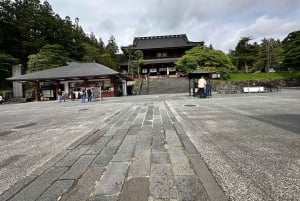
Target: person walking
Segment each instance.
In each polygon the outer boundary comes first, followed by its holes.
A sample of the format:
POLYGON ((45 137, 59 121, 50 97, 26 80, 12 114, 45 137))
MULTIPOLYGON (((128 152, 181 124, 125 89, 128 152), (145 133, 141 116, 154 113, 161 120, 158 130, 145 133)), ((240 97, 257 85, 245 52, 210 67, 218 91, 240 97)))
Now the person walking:
POLYGON ((201 98, 205 98, 205 93, 204 89, 205 89, 207 83, 206 82, 206 81, 203 76, 198 80, 198 89, 200 97, 201 98))
POLYGON ((62 93, 61 89, 58 89, 57 96, 58 94, 58 101, 59 103, 62 102, 62 93))

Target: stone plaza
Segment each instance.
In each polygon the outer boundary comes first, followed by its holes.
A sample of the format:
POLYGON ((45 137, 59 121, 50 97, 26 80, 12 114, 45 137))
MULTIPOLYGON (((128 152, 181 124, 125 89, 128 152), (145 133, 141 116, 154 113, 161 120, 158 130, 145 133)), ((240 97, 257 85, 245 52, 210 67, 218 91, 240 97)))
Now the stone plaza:
POLYGON ((0 201, 43 201, 47 200, 80 201, 88 200, 93 201, 211 201, 232 200, 265 201, 300 200, 300 89, 282 89, 281 92, 271 93, 229 94, 215 95, 211 98, 201 99, 183 94, 170 94, 114 97, 83 104, 79 101, 70 101, 59 103, 55 101, 25 103, 21 104, 5 104, 0 106, 0 201))

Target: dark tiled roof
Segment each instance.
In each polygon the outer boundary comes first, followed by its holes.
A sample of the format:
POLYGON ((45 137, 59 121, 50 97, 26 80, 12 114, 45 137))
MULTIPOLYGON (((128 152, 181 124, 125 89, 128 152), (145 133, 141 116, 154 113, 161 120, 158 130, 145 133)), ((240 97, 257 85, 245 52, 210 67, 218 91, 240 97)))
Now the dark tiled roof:
POLYGON ((193 47, 197 45, 202 45, 205 43, 203 42, 192 42, 188 40, 186 35, 184 34, 180 34, 182 35, 173 35, 159 36, 139 37, 135 37, 133 43, 133 48, 136 49, 141 49, 139 50, 148 49, 167 48, 189 47, 193 47))
POLYGON ((211 71, 206 71, 201 69, 197 69, 193 71, 189 73, 188 72, 188 76, 190 79, 195 78, 200 78, 202 76, 207 76, 215 72, 211 71))
POLYGON ((45 70, 27 74, 9 78, 6 80, 25 81, 43 80, 56 79, 76 78, 89 77, 104 76, 113 75, 117 75, 120 73, 118 72, 113 70, 103 65, 96 63, 77 63, 73 62, 69 64, 70 65, 49 69, 45 70))

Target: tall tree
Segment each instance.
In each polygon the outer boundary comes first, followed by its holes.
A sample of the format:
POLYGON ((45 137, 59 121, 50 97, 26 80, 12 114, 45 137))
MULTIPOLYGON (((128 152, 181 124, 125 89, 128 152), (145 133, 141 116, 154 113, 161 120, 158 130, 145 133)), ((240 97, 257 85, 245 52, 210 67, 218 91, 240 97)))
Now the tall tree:
POLYGON ((10 85, 12 84, 4 79, 11 76, 11 66, 18 63, 20 61, 16 58, 14 58, 10 55, 4 53, 0 53, 0 89, 6 88, 8 86, 12 86, 10 85))
POLYGON ((282 41, 284 52, 285 57, 284 60, 284 64, 287 68, 296 69, 300 69, 300 31, 296 31, 288 34, 288 36, 282 41))
POLYGON ((40 53, 30 55, 29 57, 27 73, 28 71, 28 73, 47 69, 65 65, 68 60, 69 53, 66 51, 64 49, 61 45, 56 44, 54 45, 47 45, 43 46, 39 52, 40 53))
POLYGON ((111 36, 106 46, 106 53, 110 54, 112 57, 113 58, 115 59, 116 55, 118 52, 118 46, 115 40, 114 36, 111 36))
POLYGON ((231 52, 232 56, 233 56, 235 61, 236 61, 236 67, 241 70, 243 69, 246 72, 248 72, 250 67, 254 66, 255 62, 259 59, 258 58, 259 47, 257 43, 251 44, 250 45, 250 41, 253 40, 249 37, 242 37, 235 48, 235 50, 231 52))
POLYGON ((257 62, 261 65, 265 72, 269 72, 270 70, 270 68, 276 68, 280 67, 280 63, 282 63, 283 59, 283 51, 282 46, 280 40, 276 40, 272 38, 266 39, 265 37, 261 42, 260 47, 260 51, 259 53, 260 57, 260 61, 257 62))
POLYGON ((143 52, 140 50, 135 50, 132 45, 126 46, 128 47, 123 48, 123 52, 124 54, 128 59, 128 70, 127 74, 130 74, 130 69, 131 71, 131 75, 133 78, 133 73, 136 67, 139 75, 139 68, 140 66, 143 62, 143 52))

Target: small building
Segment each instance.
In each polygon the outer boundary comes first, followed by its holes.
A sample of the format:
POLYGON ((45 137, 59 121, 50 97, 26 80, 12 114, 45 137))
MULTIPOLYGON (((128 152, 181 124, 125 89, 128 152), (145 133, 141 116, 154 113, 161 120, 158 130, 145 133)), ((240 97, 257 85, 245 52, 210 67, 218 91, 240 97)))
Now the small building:
POLYGON ((210 81, 213 76, 218 75, 220 75, 215 72, 211 71, 206 71, 201 69, 197 69, 193 71, 189 73, 188 72, 189 85, 189 93, 190 97, 192 93, 194 96, 196 92, 196 88, 198 91, 198 80, 203 76, 206 80, 210 81), (191 85, 191 81, 192 79, 192 83, 191 85))
MULTIPOLYGON (((157 76, 158 75, 176 75, 177 71, 175 66, 175 62, 181 57, 185 54, 185 51, 189 50, 198 45, 204 45, 204 42, 193 42, 189 41, 186 35, 182 34, 183 35, 171 35, 159 36, 139 37, 135 37, 133 41, 133 45, 132 46, 133 50, 141 50, 143 53, 143 61, 141 65, 140 71, 139 73, 143 75, 157 76)), ((128 72, 128 62, 124 62, 119 64, 121 69, 128 72)), ((123 52, 126 47, 122 47, 123 52)))
POLYGON ((92 88, 94 93, 95 97, 100 96, 101 91, 101 97, 110 97, 114 96, 127 95, 127 81, 133 81, 132 79, 126 76, 103 65, 93 62, 72 62, 65 66, 59 67, 35 72, 27 74, 15 76, 7 79, 16 82, 35 82, 35 100, 41 100, 41 97, 49 100, 53 100, 57 99, 57 94, 58 88, 65 92, 68 96, 74 95, 78 98, 79 91, 84 88, 92 88))

